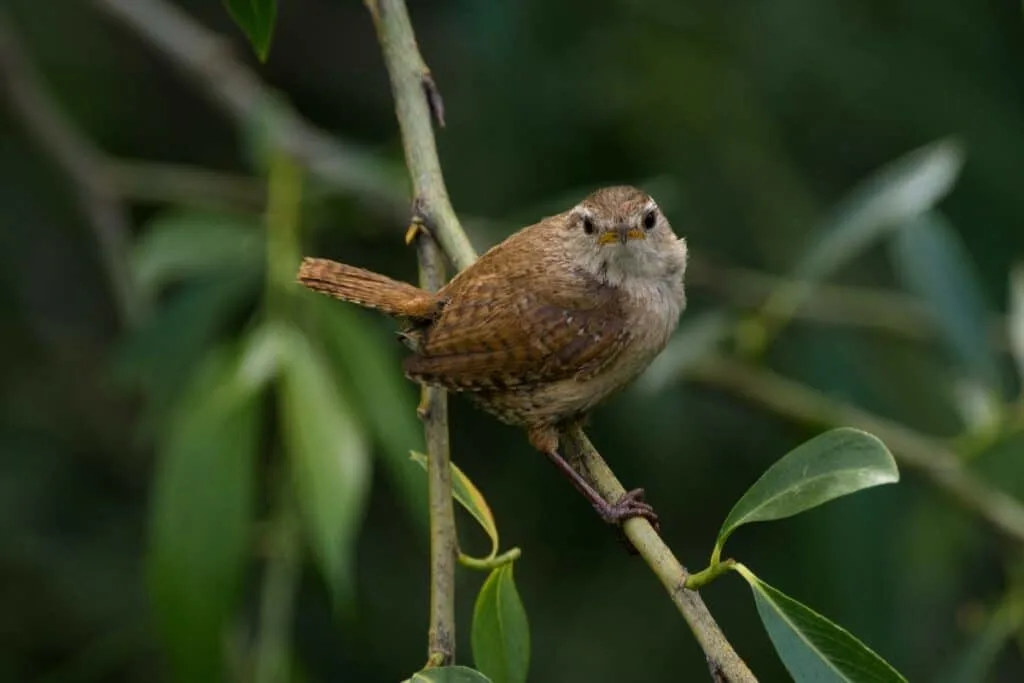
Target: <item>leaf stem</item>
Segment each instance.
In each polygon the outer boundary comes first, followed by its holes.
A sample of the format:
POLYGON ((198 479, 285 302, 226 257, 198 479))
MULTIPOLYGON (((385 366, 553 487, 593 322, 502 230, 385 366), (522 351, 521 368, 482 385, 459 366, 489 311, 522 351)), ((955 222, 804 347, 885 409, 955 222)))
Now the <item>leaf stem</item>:
POLYGON ((706 568, 697 573, 691 574, 687 577, 684 584, 687 589, 694 590, 698 590, 707 585, 726 573, 734 569, 737 565, 735 560, 729 559, 719 562, 713 559, 712 563, 706 568))
POLYGON ((521 555, 521 551, 517 546, 501 554, 486 558, 475 558, 465 554, 460 551, 458 555, 458 560, 461 565, 474 570, 483 571, 490 571, 494 569, 517 560, 521 555))

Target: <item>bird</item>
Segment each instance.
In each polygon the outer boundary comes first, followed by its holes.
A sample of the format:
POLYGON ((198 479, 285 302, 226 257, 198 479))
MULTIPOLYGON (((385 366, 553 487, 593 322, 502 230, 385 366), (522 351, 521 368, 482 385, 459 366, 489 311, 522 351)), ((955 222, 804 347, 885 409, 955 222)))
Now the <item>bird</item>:
POLYGON ((677 235, 654 199, 642 190, 625 184, 598 188, 569 209, 514 232, 434 292, 365 269, 322 258, 304 257, 296 278, 305 287, 366 308, 373 309, 405 322, 398 335, 411 352, 403 360, 404 375, 413 381, 461 394, 502 422, 525 429, 531 446, 547 456, 587 499, 605 522, 616 524, 637 516, 658 525, 658 518, 641 489, 633 489, 614 502, 606 501, 559 453, 559 437, 569 425, 580 423, 597 405, 633 381, 665 347, 686 306, 684 279, 688 256, 686 239, 677 235))

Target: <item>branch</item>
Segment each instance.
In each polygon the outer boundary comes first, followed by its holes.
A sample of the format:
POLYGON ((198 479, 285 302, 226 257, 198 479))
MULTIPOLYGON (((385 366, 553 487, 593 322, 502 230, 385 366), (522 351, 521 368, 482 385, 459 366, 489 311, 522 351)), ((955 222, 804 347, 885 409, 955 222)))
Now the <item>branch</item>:
MULTIPOLYGON (((409 233, 417 245, 421 285, 432 292, 440 289, 445 283, 443 259, 434 237, 448 250, 457 266, 464 266, 475 258, 450 203, 441 173, 431 121, 432 114, 441 123, 443 118, 440 96, 419 53, 404 4, 398 0, 391 2, 368 2, 393 89, 397 116, 403 139, 406 162, 413 184, 413 222, 409 233)), ((454 609, 455 596, 454 575, 458 552, 452 494, 446 393, 443 389, 423 386, 419 413, 424 422, 428 461, 431 550, 431 598, 427 667, 448 665, 455 661, 456 629, 454 609)))
POLYGON ((407 216, 397 208, 406 206, 406 197, 396 170, 355 146, 345 144, 304 120, 265 87, 254 73, 237 58, 226 41, 165 0, 92 0, 97 7, 124 23, 160 50, 190 78, 205 89, 211 100, 243 127, 258 123, 267 136, 270 148, 284 150, 299 161, 322 181, 367 203, 368 207, 395 219, 406 220, 407 216))
MULTIPOLYGON (((934 340, 938 334, 934 318, 921 300, 907 294, 875 287, 840 285, 816 282, 813 292, 809 293, 806 301, 793 313, 794 317, 840 325, 866 328, 917 341, 934 340)), ((744 268, 721 266, 696 256, 687 269, 687 286, 707 289, 742 307, 760 308, 774 291, 795 284, 792 279, 744 268)), ((1010 350, 1005 320, 994 321, 991 330, 991 342, 1004 351, 1010 350)))
POLYGON ((689 369, 688 376, 702 382, 737 394, 795 420, 821 426, 852 426, 870 432, 885 442, 900 463, 917 471, 968 510, 976 514, 999 531, 1019 542, 1024 542, 1024 505, 1014 498, 985 483, 964 467, 957 455, 941 441, 900 424, 830 397, 823 393, 765 369, 719 357, 706 359, 689 369))
POLYGON ((93 231, 103 269, 108 281, 121 322, 129 327, 138 323, 143 313, 144 305, 132 283, 126 257, 130 227, 115 184, 107 174, 104 155, 92 142, 78 131, 48 92, 15 35, 4 13, 0 11, 0 83, 14 111, 22 120, 27 131, 71 180, 78 194, 78 201, 93 231))
MULTIPOLYGON (((641 518, 631 518, 623 523, 623 532, 663 584, 705 653, 714 679, 737 683, 756 680, 746 665, 729 644, 697 592, 684 588, 688 573, 649 522, 641 518)), ((627 492, 578 424, 574 425, 565 435, 581 471, 606 500, 619 500, 627 492)))
POLYGON ((266 191, 262 182, 249 176, 177 164, 111 159, 105 161, 106 174, 121 197, 142 202, 155 202, 179 205, 238 208, 256 212, 264 210, 266 203, 266 191))
MULTIPOLYGON (((375 24, 392 84, 407 163, 413 179, 417 207, 452 262, 460 269, 470 266, 476 256, 451 206, 443 180, 432 127, 432 117, 442 123, 439 113, 440 96, 418 49, 409 17, 403 0, 365 0, 375 24)), ((734 683, 756 681, 724 636, 697 593, 683 588, 687 573, 647 521, 634 519, 625 522, 624 531, 666 587, 706 654, 712 672, 722 671, 734 683)), ((626 491, 580 430, 574 440, 586 466, 585 471, 599 492, 608 500, 619 500, 626 491)))

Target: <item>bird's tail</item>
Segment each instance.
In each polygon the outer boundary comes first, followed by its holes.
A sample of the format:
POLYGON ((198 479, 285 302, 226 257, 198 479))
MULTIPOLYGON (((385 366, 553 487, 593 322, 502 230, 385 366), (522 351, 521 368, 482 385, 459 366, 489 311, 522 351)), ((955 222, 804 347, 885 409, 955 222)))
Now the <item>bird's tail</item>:
POLYGON ((307 257, 303 259, 298 272, 297 281, 308 288, 337 298, 392 315, 414 318, 429 318, 437 311, 438 298, 431 293, 407 283, 401 282, 371 271, 325 259, 307 257))

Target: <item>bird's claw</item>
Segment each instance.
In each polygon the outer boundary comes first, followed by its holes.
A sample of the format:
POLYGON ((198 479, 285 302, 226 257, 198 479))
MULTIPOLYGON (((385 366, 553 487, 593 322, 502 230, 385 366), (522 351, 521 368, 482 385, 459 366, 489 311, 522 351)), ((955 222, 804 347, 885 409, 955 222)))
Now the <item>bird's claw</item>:
POLYGON ((658 531, 659 527, 658 517, 651 505, 643 501, 644 489, 638 488, 625 493, 615 504, 606 504, 597 510, 602 517, 607 523, 620 524, 627 519, 638 517, 645 519, 658 531))

